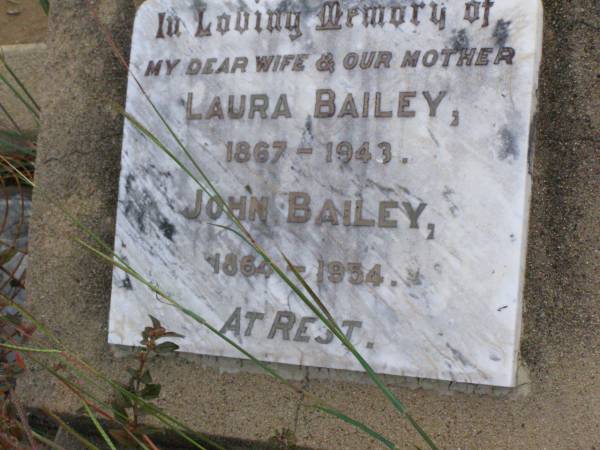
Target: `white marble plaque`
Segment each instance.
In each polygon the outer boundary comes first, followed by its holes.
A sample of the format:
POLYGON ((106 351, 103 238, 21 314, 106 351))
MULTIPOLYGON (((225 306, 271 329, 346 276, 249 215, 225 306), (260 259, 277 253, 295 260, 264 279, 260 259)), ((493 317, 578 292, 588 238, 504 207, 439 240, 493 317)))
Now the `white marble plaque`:
MULTIPOLYGON (((540 53, 542 9, 538 1, 504 0, 414 2, 405 0, 358 1, 278 0, 148 0, 138 11, 134 29, 126 110, 149 128, 191 167, 135 82, 133 75, 254 237, 283 265, 280 250, 298 266, 352 341, 378 373, 513 387, 518 357, 532 155, 530 145, 540 53)), ((228 225, 216 202, 198 191, 194 181, 129 123, 125 125, 115 248, 136 270, 264 361, 359 371, 361 367, 279 278, 237 236, 212 224, 228 225)), ((156 298, 147 289, 118 270, 114 271, 108 342, 136 346, 151 313, 185 337, 180 343, 184 352, 239 358, 241 354, 218 337, 156 298)))

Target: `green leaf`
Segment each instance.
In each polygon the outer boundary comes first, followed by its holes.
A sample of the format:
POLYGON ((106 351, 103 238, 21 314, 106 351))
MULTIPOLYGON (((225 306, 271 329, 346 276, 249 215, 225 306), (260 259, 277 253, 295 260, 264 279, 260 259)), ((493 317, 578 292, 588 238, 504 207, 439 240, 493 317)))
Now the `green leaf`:
POLYGON ((40 5, 44 11, 47 16, 49 13, 49 0, 39 0, 40 5))
POLYGON ((90 408, 84 401, 83 404, 87 414, 90 418, 98 431, 108 446, 112 450, 117 450, 113 443, 99 422, 90 408))
POLYGON ((118 400, 114 400, 111 404, 111 407, 114 413, 114 417, 117 421, 122 418, 128 418, 128 414, 125 407, 118 400))
POLYGON ((147 385, 148 384, 152 383, 152 378, 148 369, 142 375, 140 378, 140 382, 147 385))
POLYGON ((159 328, 162 326, 160 321, 151 315, 149 315, 150 318, 152 322, 152 325, 154 329, 159 328))
POLYGON ((167 332, 161 337, 170 337, 185 338, 185 336, 178 333, 172 332, 167 332))
MULTIPOLYGON (((115 396, 114 403, 118 405, 123 408, 128 408, 133 406, 131 399, 131 398, 123 394, 123 392, 117 389, 114 389, 115 396)), ((121 386, 121 388, 128 390, 126 386, 121 386)))
POLYGON ((157 384, 149 384, 144 387, 144 388, 140 393, 139 395, 142 399, 147 400, 151 400, 156 399, 160 395, 161 389, 161 385, 157 384))
POLYGON ((168 353, 173 352, 179 349, 178 345, 172 342, 165 342, 156 346, 155 351, 158 353, 168 353))

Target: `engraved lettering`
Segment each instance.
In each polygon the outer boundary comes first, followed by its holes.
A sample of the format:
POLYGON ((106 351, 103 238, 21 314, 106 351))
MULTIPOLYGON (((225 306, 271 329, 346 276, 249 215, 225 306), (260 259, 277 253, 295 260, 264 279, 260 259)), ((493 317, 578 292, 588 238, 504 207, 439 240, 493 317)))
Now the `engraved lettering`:
POLYGON ((375 117, 378 118, 389 118, 393 116, 393 112, 391 110, 389 111, 382 111, 381 108, 382 99, 382 95, 380 92, 376 92, 375 97, 375 117))
POLYGON ((476 66, 485 66, 489 64, 489 60, 488 56, 493 52, 493 48, 481 48, 478 55, 477 59, 475 63, 476 66))
POLYGON ((419 229, 418 220, 425 209, 427 205, 426 203, 420 203, 415 211, 410 202, 404 202, 402 203, 410 221, 410 229, 419 229))
POLYGON ((242 34, 249 29, 249 13, 245 11, 238 11, 236 17, 236 21, 235 30, 242 34))
POLYGON ((232 119, 240 119, 244 116, 246 103, 246 96, 241 94, 240 99, 240 104, 237 110, 235 110, 235 96, 231 95, 228 98, 228 117, 232 119))
POLYGON ((268 119, 267 111, 269 104, 269 97, 265 94, 253 94, 250 98, 249 118, 252 119, 254 118, 256 113, 259 112, 262 119, 268 119))
POLYGON ((301 27, 301 12, 288 12, 286 19, 286 23, 285 27, 289 34, 291 41, 295 41, 297 39, 302 36, 301 27))
POLYGON ((315 338, 315 341, 320 344, 327 345, 325 344, 330 344, 333 340, 334 336, 332 332, 328 329, 327 331, 326 329, 326 333, 325 337, 323 337, 319 336, 315 338))
POLYGON ((413 67, 417 67, 418 62, 421 54, 421 50, 418 50, 414 52, 406 51, 401 67, 406 67, 408 66, 413 67))
POLYGON ((353 226, 360 227, 371 227, 375 225, 375 220, 371 219, 366 219, 362 217, 363 209, 363 200, 357 200, 355 207, 355 216, 353 226))
POLYGON ((277 11, 269 10, 267 11, 268 19, 268 20, 266 28, 270 33, 273 33, 273 31, 281 31, 281 13, 277 11))
POLYGON ((432 49, 432 50, 427 51, 423 56, 422 62, 425 67, 431 67, 437 63, 439 55, 437 51, 437 50, 432 49))
POLYGON ((326 1, 321 8, 321 10, 318 16, 320 20, 320 24, 316 26, 316 30, 320 31, 327 30, 338 30, 342 28, 340 21, 343 14, 339 1, 326 1))
POLYGON ((397 220, 389 220, 390 214, 389 209, 395 208, 399 208, 398 202, 394 201, 381 201, 379 207, 378 222, 378 226, 382 228, 397 228, 397 220))
POLYGON ((194 58, 192 59, 191 59, 187 69, 186 72, 187 75, 197 75, 200 71, 202 67, 202 63, 200 59, 194 58))
POLYGON ((472 48, 470 49, 461 49, 460 52, 459 58, 457 64, 457 66, 462 66, 465 62, 467 66, 471 66, 473 62, 477 50, 476 48, 472 48))
POLYGON ((281 331, 283 340, 290 340, 290 332, 294 325, 296 320, 295 314, 289 311, 278 311, 274 321, 267 337, 268 339, 272 339, 277 335, 277 331, 281 331))
POLYGON ((414 98, 417 94, 416 91, 410 91, 406 92, 399 92, 399 98, 398 117, 415 117, 416 112, 411 110, 407 110, 410 106, 410 98, 414 98))
POLYGON ((347 320, 342 322, 342 326, 344 327, 348 327, 347 331, 346 332, 346 339, 351 340, 354 330, 362 327, 362 322, 358 321, 347 320))
POLYGON ((446 17, 446 6, 442 6, 440 9, 439 17, 437 13, 438 9, 438 5, 434 2, 430 2, 431 11, 431 19, 430 17, 431 22, 438 26, 439 30, 445 29, 446 17))
POLYGON ((198 189, 196 191, 194 208, 191 211, 188 207, 181 212, 183 216, 189 219, 195 219, 199 217, 201 213, 202 209, 202 200, 203 194, 202 190, 198 189))
POLYGON ((274 111, 271 117, 273 119, 277 119, 281 116, 288 118, 292 117, 289 107, 286 94, 281 94, 275 106, 274 111))
POLYGON ((314 116, 316 118, 329 118, 334 116, 336 111, 335 100, 336 95, 334 91, 330 89, 318 89, 316 92, 316 98, 314 116))
POLYGON ((264 318, 264 313, 254 312, 250 311, 245 314, 245 318, 249 320, 247 327, 243 335, 247 337, 251 336, 253 329, 256 320, 263 320, 264 318))
POLYGON ((308 324, 316 322, 317 318, 315 317, 303 317, 300 321, 293 340, 297 342, 308 342, 311 338, 305 334, 308 328, 307 325, 308 324))
POLYGON ((167 75, 171 75, 172 72, 179 63, 182 60, 178 59, 174 61, 168 60, 166 60, 167 70, 167 75))
POLYGON ((391 9, 391 14, 390 23, 396 27, 394 28, 398 28, 401 24, 405 23, 405 17, 406 7, 404 6, 392 6, 391 9))
POLYGON ((436 117, 437 110, 441 102, 445 97, 448 91, 440 91, 437 97, 433 100, 429 91, 424 91, 423 94, 428 104, 430 113, 429 114, 430 117, 436 117))
POLYGON ((206 8, 198 8, 197 13, 198 11, 198 26, 195 35, 197 37, 203 37, 210 36, 212 35, 211 31, 211 27, 212 23, 209 23, 207 27, 204 24, 204 14, 206 10, 206 8))
POLYGON ((369 25, 374 26, 378 25, 383 27, 384 23, 385 13, 385 7, 381 6, 365 6, 363 16, 363 25, 368 28, 369 25))
POLYGON ((502 47, 499 51, 499 52, 494 62, 495 66, 496 65, 500 64, 500 62, 505 61, 507 65, 512 65, 516 53, 513 47, 502 47))
POLYGON ((338 212, 334 205, 333 201, 329 199, 326 199, 322 208, 317 217, 315 223, 318 225, 328 222, 332 225, 339 225, 338 216, 338 212))
POLYGON ((305 223, 309 221, 312 213, 310 208, 311 198, 307 193, 301 192, 289 192, 288 209, 288 217, 287 221, 290 223, 305 223))
POLYGON ((268 197, 261 197, 260 200, 255 197, 251 197, 250 201, 250 205, 248 215, 249 221, 255 221, 256 215, 264 223, 268 222, 267 221, 268 205, 269 201, 268 197))
POLYGON ((235 308, 235 310, 227 320, 223 326, 220 330, 220 334, 225 334, 229 331, 233 332, 234 336, 240 336, 241 318, 241 307, 235 308))
POLYGON ((230 196, 228 199, 228 205, 229 209, 233 212, 237 212, 236 216, 240 220, 245 220, 246 216, 246 197, 241 195, 238 201, 233 197, 230 196))
POLYGON ((231 17, 229 14, 223 13, 217 17, 217 25, 216 30, 223 35, 228 32, 230 31, 230 25, 231 17))
POLYGON ((413 2, 411 6, 413 10, 411 21, 411 23, 412 23, 416 26, 420 24, 420 22, 418 19, 419 9, 421 9, 425 8, 425 4, 424 2, 416 3, 413 2))
POLYGON ((209 120, 213 118, 224 119, 224 115, 221 103, 220 97, 216 96, 212 101, 208 109, 207 115, 206 116, 206 120, 209 120))
POLYGON ((341 107, 340 112, 337 117, 342 118, 346 116, 350 116, 354 118, 360 117, 359 116, 352 94, 348 94, 341 107))
POLYGON ((186 118, 188 121, 191 120, 202 120, 203 118, 202 114, 200 113, 194 113, 193 110, 193 93, 189 92, 187 96, 186 107, 186 118))
POLYGON ((155 63, 152 59, 148 64, 145 74, 146 77, 152 75, 157 76, 161 73, 160 72, 162 65, 163 60, 159 60, 155 63))
POLYGON ((170 38, 174 36, 179 38, 180 34, 180 18, 176 16, 166 16, 166 13, 158 13, 158 19, 159 23, 156 38, 165 38, 166 36, 170 38), (164 30, 165 20, 167 25, 166 33, 164 30))

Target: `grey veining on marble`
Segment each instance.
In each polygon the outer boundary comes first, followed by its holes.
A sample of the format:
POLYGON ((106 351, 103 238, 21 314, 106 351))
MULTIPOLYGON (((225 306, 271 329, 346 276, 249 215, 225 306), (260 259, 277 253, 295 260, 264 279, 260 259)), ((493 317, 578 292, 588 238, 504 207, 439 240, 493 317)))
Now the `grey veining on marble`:
MULTIPOLYGON (((536 1, 507 0, 419 4, 404 0, 379 2, 374 9, 364 9, 367 2, 343 1, 338 10, 322 10, 337 3, 310 0, 238 2, 179 0, 149 0, 139 9, 134 29, 126 108, 183 160, 189 163, 136 85, 136 79, 224 197, 244 204, 242 220, 265 249, 283 265, 280 251, 306 269, 303 273, 356 346, 378 373, 502 386, 514 386, 519 343, 530 183, 530 139, 541 45, 541 5, 536 1), (257 58, 271 55, 280 70, 257 73, 257 58), (250 143, 249 153, 235 144, 243 141, 250 143)), ((175 163, 129 123, 125 123, 115 251, 143 275, 263 361, 361 371, 358 364, 275 275, 265 276, 249 247, 233 234, 212 224, 230 224, 205 194, 197 197, 197 185, 175 163)), ((116 268, 114 272, 108 340, 112 344, 137 345, 152 313, 169 328, 187 336, 179 343, 183 352, 240 358, 240 352, 157 298, 146 288, 116 268)))

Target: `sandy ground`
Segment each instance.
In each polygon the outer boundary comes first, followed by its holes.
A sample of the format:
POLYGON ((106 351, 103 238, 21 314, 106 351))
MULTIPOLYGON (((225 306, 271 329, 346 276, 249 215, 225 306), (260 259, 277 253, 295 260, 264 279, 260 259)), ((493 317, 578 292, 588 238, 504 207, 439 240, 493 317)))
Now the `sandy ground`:
POLYGON ((47 26, 47 18, 38 1, 39 0, 0 0, 0 45, 5 45, 31 43, 43 42, 46 38, 47 26))

